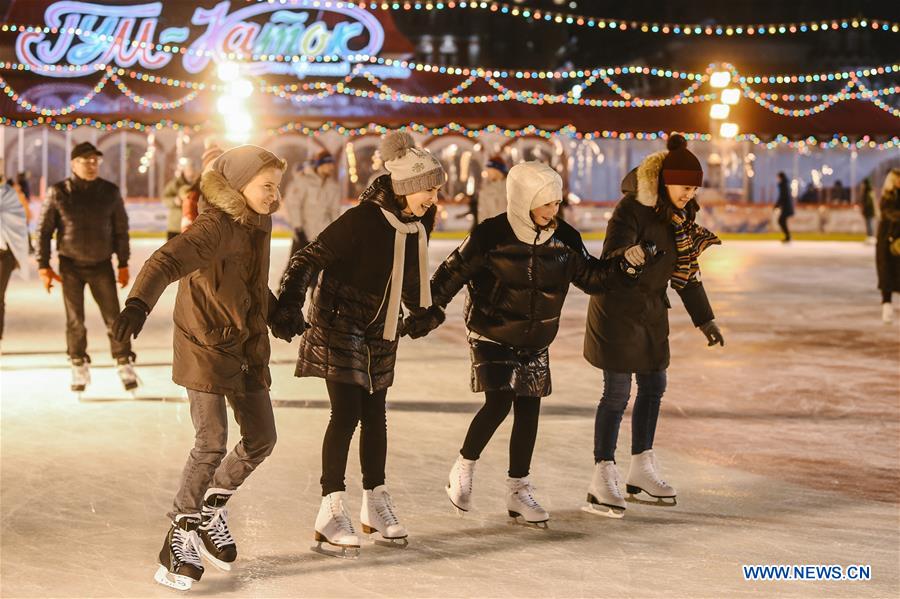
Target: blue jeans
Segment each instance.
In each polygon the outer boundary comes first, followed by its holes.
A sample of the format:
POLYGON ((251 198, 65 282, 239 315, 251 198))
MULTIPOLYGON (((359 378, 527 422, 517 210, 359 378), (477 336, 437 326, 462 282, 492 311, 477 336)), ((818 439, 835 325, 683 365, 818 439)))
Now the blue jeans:
MULTIPOLYGON (((604 391, 596 413, 594 440, 594 462, 614 460, 620 424, 630 396, 632 373, 615 372, 604 370, 604 391)), ((653 372, 635 373, 637 384, 637 394, 632 416, 632 441, 631 454, 636 455, 652 448, 661 400, 666 388, 666 370, 653 372)))

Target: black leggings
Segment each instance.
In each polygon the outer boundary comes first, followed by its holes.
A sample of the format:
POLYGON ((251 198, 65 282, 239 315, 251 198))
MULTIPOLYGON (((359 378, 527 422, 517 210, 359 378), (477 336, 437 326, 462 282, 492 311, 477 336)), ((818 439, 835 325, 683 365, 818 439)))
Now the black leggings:
POLYGON ((464 459, 477 460, 499 426, 505 419, 512 407, 514 407, 514 419, 509 448, 509 466, 508 475, 512 478, 522 478, 528 476, 537 433, 540 408, 540 397, 518 396, 512 391, 485 391, 485 404, 473 418, 460 453, 464 459))
POLYGON ((892 301, 892 291, 890 290, 883 290, 881 291, 882 297, 882 303, 891 303, 892 301))
POLYGON ((369 490, 384 484, 387 442, 386 427, 386 389, 371 394, 364 388, 357 385, 326 381, 331 407, 331 416, 324 436, 322 452, 322 496, 346 489, 344 480, 350 444, 358 422, 361 426, 359 449, 364 489, 369 490))

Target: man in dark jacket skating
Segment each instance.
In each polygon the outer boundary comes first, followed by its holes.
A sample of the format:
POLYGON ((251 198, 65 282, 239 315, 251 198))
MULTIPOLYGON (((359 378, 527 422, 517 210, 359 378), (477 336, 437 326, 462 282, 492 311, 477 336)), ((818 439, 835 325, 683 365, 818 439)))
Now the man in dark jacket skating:
POLYGON ((118 341, 108 331, 119 312, 119 302, 115 285, 117 281, 123 289, 129 282, 128 262, 130 253, 127 214, 117 185, 98 177, 103 154, 88 141, 75 146, 71 153, 72 176, 50 187, 40 219, 38 260, 40 277, 49 294, 55 280, 61 282, 65 304, 67 352, 72 366, 72 391, 82 392, 90 381, 89 364, 91 360, 87 352, 87 333, 84 323, 84 289, 87 284, 98 304, 109 335, 112 356, 117 362, 119 375, 127 391, 139 386, 133 366, 134 358, 129 341, 118 341), (55 233, 59 258, 59 275, 51 267, 51 240, 55 233), (115 253, 118 261, 118 272, 114 274, 111 257, 115 253))

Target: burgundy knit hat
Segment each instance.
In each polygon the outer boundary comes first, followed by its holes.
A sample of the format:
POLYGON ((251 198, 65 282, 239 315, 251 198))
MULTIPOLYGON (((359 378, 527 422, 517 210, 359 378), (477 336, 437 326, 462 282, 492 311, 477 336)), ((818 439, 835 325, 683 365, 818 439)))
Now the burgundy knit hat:
POLYGON ((697 157, 687 149, 687 141, 681 134, 671 134, 667 141, 668 152, 663 160, 662 167, 663 184, 701 187, 703 182, 703 169, 697 157))

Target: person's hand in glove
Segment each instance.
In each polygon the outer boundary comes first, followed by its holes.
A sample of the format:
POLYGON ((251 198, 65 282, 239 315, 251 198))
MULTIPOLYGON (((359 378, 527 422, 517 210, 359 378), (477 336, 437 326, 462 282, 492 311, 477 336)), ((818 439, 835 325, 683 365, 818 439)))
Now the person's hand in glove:
POLYGON ((130 279, 130 275, 128 267, 119 267, 117 275, 117 281, 122 289, 126 287, 130 279))
POLYGON ((303 334, 308 327, 301 310, 299 307, 291 307, 279 305, 271 316, 269 325, 273 335, 277 338, 285 341, 290 342, 294 336, 303 334))
POLYGON ((661 256, 665 254, 665 251, 657 251, 656 245, 650 241, 644 241, 639 244, 629 247, 622 256, 620 267, 625 274, 633 279, 637 279, 641 274, 645 268, 650 266, 657 262, 661 256))
POLYGON ((717 344, 724 346, 724 338, 718 326, 713 319, 699 326, 700 330, 704 333, 708 341, 708 347, 717 344))
POLYGON ((112 325, 112 335, 118 342, 123 343, 127 342, 131 338, 137 338, 145 323, 149 310, 146 304, 137 298, 132 298, 127 300, 125 306, 112 325))
POLYGON ((423 337, 443 323, 445 319, 445 314, 443 309, 435 305, 425 308, 418 308, 412 309, 410 315, 404 319, 401 331, 401 336, 407 335, 411 338, 415 339, 423 337))
POLYGON ((54 280, 61 283, 62 279, 60 277, 53 269, 48 267, 39 269, 39 274, 43 284, 47 292, 50 293, 54 280))

